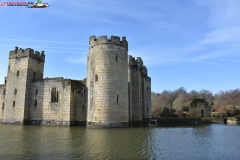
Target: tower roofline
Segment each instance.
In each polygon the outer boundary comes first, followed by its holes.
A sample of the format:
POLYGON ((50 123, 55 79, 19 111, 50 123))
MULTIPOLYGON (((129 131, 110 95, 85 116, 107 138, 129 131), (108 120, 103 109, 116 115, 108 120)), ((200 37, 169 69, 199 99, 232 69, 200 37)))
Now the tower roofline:
POLYGON ((124 47, 128 48, 128 43, 125 36, 124 35, 120 41, 120 37, 116 36, 111 36, 111 37, 109 40, 108 38, 105 34, 105 36, 101 36, 97 37, 93 35, 93 37, 92 35, 89 39, 89 44, 90 48, 91 48, 96 45, 103 44, 111 44, 120 45, 124 47))
POLYGON ((37 59, 42 62, 45 62, 45 56, 44 51, 41 51, 41 55, 39 51, 35 51, 35 52, 34 54, 34 50, 30 48, 26 48, 25 50, 21 48, 19 50, 17 46, 16 45, 15 50, 10 51, 9 55, 9 59, 16 58, 24 57, 28 57, 28 56, 33 58, 36 59, 37 59))

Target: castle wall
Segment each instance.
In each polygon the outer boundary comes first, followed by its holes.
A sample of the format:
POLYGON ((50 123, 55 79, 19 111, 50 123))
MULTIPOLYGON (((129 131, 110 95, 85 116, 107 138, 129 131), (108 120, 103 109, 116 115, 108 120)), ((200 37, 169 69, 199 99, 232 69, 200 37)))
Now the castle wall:
POLYGON ((56 124, 65 125, 70 125, 70 123, 74 123, 74 111, 71 111, 71 100, 73 95, 73 91, 71 85, 71 80, 60 78, 52 78, 48 79, 49 78, 41 80, 36 80, 32 85, 32 93, 30 112, 30 123, 35 124, 43 124, 52 125, 56 124), (55 87, 58 92, 58 102, 52 102, 52 91, 55 87), (37 106, 35 106, 35 100, 37 100, 37 106), (36 88, 38 91, 37 95, 36 93, 36 88))
POLYGON ((133 123, 133 125, 139 125, 139 121, 141 123, 142 120, 148 118, 152 118, 151 111, 151 78, 147 76, 147 69, 143 64, 143 60, 139 57, 135 58, 129 55, 128 58, 128 76, 129 88, 128 90, 130 94, 129 95, 129 104, 130 118, 129 118, 133 123))
POLYGON ((132 80, 132 120, 135 121, 141 121, 142 119, 142 96, 141 87, 142 89, 141 75, 140 70, 135 66, 132 70, 133 74, 131 75, 133 75, 132 80))
POLYGON ((10 51, 9 58, 9 63, 7 79, 6 87, 5 104, 3 123, 23 123, 29 119, 29 115, 30 95, 31 82, 33 78, 32 71, 36 69, 36 77, 41 77, 43 73, 43 65, 45 58, 44 54, 39 55, 41 54, 39 52, 33 53, 35 52, 31 49, 25 49, 27 50, 19 49, 19 51, 17 46, 14 51, 10 51), (39 74, 37 73, 42 72, 39 74))
POLYGON ((151 78, 149 77, 145 77, 145 88, 144 86, 145 90, 145 96, 144 94, 145 98, 144 96, 145 102, 145 115, 146 117, 144 118, 152 118, 152 110, 151 95, 151 78))
POLYGON ((6 87, 5 83, 4 85, 3 83, 1 86, 0 84, 0 123, 2 121, 4 114, 4 106, 5 108, 4 103, 5 95, 4 91, 6 87))
POLYGON ((128 110, 128 80, 127 63, 128 53, 127 42, 124 36, 121 42, 119 37, 113 36, 108 40, 106 36, 103 36, 96 38, 93 35, 90 39, 90 48, 88 56, 87 84, 88 90, 88 106, 87 127, 122 127, 128 124, 129 119, 128 110))
POLYGON ((143 62, 140 57, 134 58, 128 55, 128 43, 125 36, 120 40, 118 36, 113 36, 109 39, 105 36, 101 36, 97 38, 91 35, 88 57, 87 74, 87 79, 81 80, 74 80, 59 78, 49 78, 43 79, 43 75, 45 58, 44 52, 40 53, 29 48, 24 50, 17 47, 9 53, 9 61, 8 74, 5 80, 5 84, 0 85, 0 120, 4 123, 9 123, 59 125, 86 125, 89 127, 127 127, 129 122, 138 123, 147 118, 151 118, 151 79, 147 75, 147 68, 143 66, 143 62), (5 95, 2 94, 5 88, 5 95))
POLYGON ((72 120, 76 121, 76 125, 81 125, 85 126, 86 125, 86 121, 87 103, 87 89, 85 83, 86 85, 86 79, 82 81, 72 81, 72 88, 74 88, 74 93, 72 97, 74 97, 73 98, 71 102, 73 103, 71 104, 73 109, 70 111, 74 111, 73 113, 75 117, 76 118, 70 120, 72 121, 72 120))

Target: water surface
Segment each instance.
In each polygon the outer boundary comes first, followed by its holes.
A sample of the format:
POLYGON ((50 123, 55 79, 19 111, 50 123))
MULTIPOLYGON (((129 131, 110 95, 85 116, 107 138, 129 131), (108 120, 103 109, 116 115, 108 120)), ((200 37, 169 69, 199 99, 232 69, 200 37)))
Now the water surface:
POLYGON ((204 159, 240 159, 240 126, 234 125, 211 124, 212 125, 184 127, 170 127, 148 128, 130 128, 98 129, 91 129, 83 127, 70 127, 48 126, 32 126, 10 125, 0 125, 0 159, 121 159, 204 159))

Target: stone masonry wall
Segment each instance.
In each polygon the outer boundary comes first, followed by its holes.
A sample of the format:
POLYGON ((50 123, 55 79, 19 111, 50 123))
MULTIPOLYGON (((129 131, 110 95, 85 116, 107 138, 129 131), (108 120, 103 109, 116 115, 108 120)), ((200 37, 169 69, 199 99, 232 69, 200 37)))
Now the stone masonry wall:
POLYGON ((36 70, 36 72, 41 72, 41 74, 39 74, 39 78, 42 76, 43 72, 43 65, 45 57, 43 53, 40 56, 40 53, 36 51, 36 53, 31 49, 25 49, 27 50, 19 49, 19 51, 17 46, 14 51, 10 51, 9 58, 9 63, 7 79, 6 90, 5 100, 4 117, 3 122, 6 123, 24 123, 24 122, 29 120, 29 106, 31 82, 33 78, 33 76, 31 73, 32 70, 36 70))
POLYGON ((74 87, 74 97, 75 115, 75 120, 77 124, 75 125, 86 125, 86 120, 87 104, 87 89, 85 83, 86 85, 86 79, 82 81, 72 81, 72 87, 74 87))
POLYGON ((70 112, 71 114, 70 105, 72 88, 71 87, 71 80, 60 78, 54 78, 48 79, 49 78, 41 80, 36 80, 32 85, 32 93, 33 93, 31 101, 30 112, 30 121, 32 124, 61 125, 70 125, 71 121, 71 117, 70 112), (51 95, 53 87, 54 89, 55 87, 58 92, 58 102, 51 102, 51 95), (35 106, 35 100, 37 100, 37 106, 35 106), (36 90, 38 90, 37 94, 36 95, 36 90))
POLYGON ((6 86, 7 85, 3 84, 1 85, 0 86, 0 123, 2 121, 4 114, 4 106, 5 108, 4 103, 5 93, 4 92, 6 91, 4 91, 6 87, 6 86))
POLYGON ((88 108, 87 127, 122 127, 126 125, 128 126, 129 117, 128 112, 128 74, 127 63, 128 53, 127 42, 124 36, 121 42, 120 38, 115 36, 111 36, 111 39, 107 39, 107 36, 103 36, 96 38, 93 35, 90 39, 90 48, 88 56, 88 69, 87 86, 89 90, 88 97, 88 108))

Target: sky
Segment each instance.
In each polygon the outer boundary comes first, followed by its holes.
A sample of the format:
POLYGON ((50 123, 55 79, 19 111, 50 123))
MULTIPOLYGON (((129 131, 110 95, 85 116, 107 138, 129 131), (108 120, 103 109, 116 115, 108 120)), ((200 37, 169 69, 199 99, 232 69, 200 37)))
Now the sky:
MULTIPOLYGON (((234 0, 126 0, 63 0, 59 1, 55 0, 42 1, 42 3, 48 3, 49 7, 45 9, 38 8, 34 9, 21 6, 0 6, 0 13, 1 17, 0 26, 0 84, 4 84, 4 77, 7 76, 8 58, 10 50, 14 50, 15 46, 22 48, 31 48, 38 51, 44 50, 46 57, 44 73, 44 77, 61 77, 80 80, 86 77, 87 56, 89 45, 89 37, 93 35, 98 36, 106 35, 110 38, 111 35, 120 36, 126 36, 128 43, 128 54, 134 57, 142 57, 144 64, 148 70, 148 74, 151 78, 152 90, 154 92, 160 93, 165 90, 175 90, 183 86, 188 91, 206 89, 210 91, 214 94, 222 91, 240 88, 240 8, 240 0, 234 0)), ((20 0, 17 2, 33 2, 20 0)), ((0 1, 0 3, 15 1, 0 1)))

